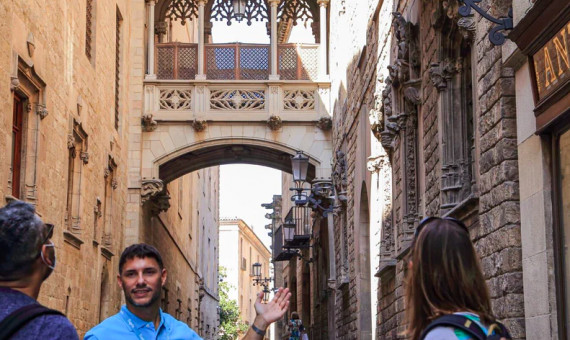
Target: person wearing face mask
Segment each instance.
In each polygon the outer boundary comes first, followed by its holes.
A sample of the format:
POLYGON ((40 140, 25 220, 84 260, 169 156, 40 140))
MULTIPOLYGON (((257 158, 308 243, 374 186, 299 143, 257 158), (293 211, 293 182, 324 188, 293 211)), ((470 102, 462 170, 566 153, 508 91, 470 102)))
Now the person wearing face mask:
POLYGON ((37 302, 42 283, 48 278, 55 268, 56 263, 55 248, 51 240, 54 230, 54 225, 43 223, 36 213, 33 205, 20 201, 12 201, 0 209, 0 340, 9 339, 79 339, 76 330, 67 318, 60 312, 44 307, 37 302))

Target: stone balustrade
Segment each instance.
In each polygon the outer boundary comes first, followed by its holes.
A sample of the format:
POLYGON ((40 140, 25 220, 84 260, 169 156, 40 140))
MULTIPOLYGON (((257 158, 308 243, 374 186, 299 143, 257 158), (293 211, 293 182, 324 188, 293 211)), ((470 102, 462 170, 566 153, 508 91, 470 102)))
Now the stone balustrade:
POLYGON ((199 120, 222 121, 253 121, 266 120, 272 116, 278 116, 284 121, 316 121, 323 117, 329 116, 330 100, 330 82, 294 81, 282 80, 278 81, 258 80, 243 81, 229 80, 208 80, 204 81, 192 80, 146 80, 144 88, 144 116, 152 115, 153 119, 157 121, 184 121, 199 120))

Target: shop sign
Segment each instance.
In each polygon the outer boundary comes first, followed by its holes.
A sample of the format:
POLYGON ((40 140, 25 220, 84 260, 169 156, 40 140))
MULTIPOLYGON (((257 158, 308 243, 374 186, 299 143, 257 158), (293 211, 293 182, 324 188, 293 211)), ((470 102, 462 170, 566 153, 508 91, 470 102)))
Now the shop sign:
POLYGON ((567 82, 570 77, 570 21, 549 41, 532 56, 536 75, 536 84, 539 102, 567 82))

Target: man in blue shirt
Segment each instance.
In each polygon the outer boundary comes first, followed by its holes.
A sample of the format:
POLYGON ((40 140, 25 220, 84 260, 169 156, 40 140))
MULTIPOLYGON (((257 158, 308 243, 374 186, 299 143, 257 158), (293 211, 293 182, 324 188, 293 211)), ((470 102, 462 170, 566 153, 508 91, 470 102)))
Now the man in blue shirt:
MULTIPOLYGON (((31 307, 38 307, 37 299, 43 282, 48 278, 55 268, 56 261, 54 244, 50 241, 53 235, 54 226, 50 224, 44 224, 36 214, 33 205, 20 201, 12 201, 0 210, 0 322, 7 320, 9 316, 31 307)), ((13 340, 44 339, 66 339, 73 340, 78 338, 75 328, 64 315, 40 314, 14 331, 13 335, 9 338, 13 340)))
MULTIPOLYGON (((136 244, 128 247, 123 251, 119 261, 118 283, 125 295, 126 305, 122 307, 118 314, 108 318, 87 332, 84 340, 111 340, 115 339, 126 340, 132 339, 145 340, 155 340, 202 339, 184 323, 177 320, 160 309, 160 296, 162 288, 166 281, 167 273, 158 250, 148 244, 136 244)), ((287 289, 278 292, 273 300, 268 304, 264 305, 260 304, 263 294, 259 294, 256 304, 256 310, 258 314, 244 340, 253 340, 262 339, 269 324, 282 317, 288 307, 290 294, 287 289)))

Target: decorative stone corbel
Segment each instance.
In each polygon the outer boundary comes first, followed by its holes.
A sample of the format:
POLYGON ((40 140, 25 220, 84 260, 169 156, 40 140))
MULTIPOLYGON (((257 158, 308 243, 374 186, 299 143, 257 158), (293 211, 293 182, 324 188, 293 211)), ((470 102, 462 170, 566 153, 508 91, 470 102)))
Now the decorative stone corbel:
POLYGON ((10 89, 12 92, 17 91, 20 89, 20 82, 17 76, 11 76, 10 87, 10 89))
POLYGON ((43 120, 49 113, 47 109, 45 104, 37 104, 36 109, 36 113, 41 117, 39 118, 43 120))
POLYGON ((318 128, 319 128, 324 131, 328 131, 332 129, 333 122, 330 116, 324 116, 320 118, 316 124, 318 128))
POLYGON ((386 155, 380 155, 376 156, 372 156, 368 157, 367 166, 367 170, 373 173, 379 173, 381 169, 385 166, 389 160, 388 156, 386 155))
POLYGON ((275 115, 273 115, 268 118, 267 123, 268 127, 273 131, 277 131, 277 130, 281 129, 282 125, 282 120, 279 116, 275 115))
POLYGON ((457 22, 460 31, 465 39, 469 41, 473 41, 475 35, 476 27, 476 23, 473 15, 466 17, 461 17, 457 22))
POLYGON ((109 176, 111 172, 109 168, 107 166, 104 170, 104 178, 108 178, 108 176, 109 176))
POLYGON ((160 193, 164 190, 164 184, 162 180, 152 178, 154 179, 142 179, 141 194, 141 203, 145 204, 144 203, 148 201, 152 198, 160 193))
POLYGON ((396 136, 399 132, 400 128, 397 122, 398 118, 396 117, 388 117, 385 123, 384 130, 380 134, 381 138, 380 139, 381 143, 385 150, 389 151, 393 150, 393 143, 396 136))
POLYGON ((80 154, 80 158, 83 162, 84 164, 88 164, 89 158, 89 153, 85 151, 82 151, 80 154))
POLYGON ((421 104, 421 100, 420 93, 418 89, 414 87, 409 87, 404 90, 404 96, 406 100, 410 103, 414 105, 419 105, 421 104))
POLYGON ((68 134, 67 139, 67 148, 72 151, 72 156, 74 159, 76 155, 75 152, 76 149, 75 144, 75 138, 73 134, 68 134))
POLYGON ((117 189, 118 185, 118 183, 117 179, 113 178, 112 182, 111 180, 111 185, 112 189, 117 189))
POLYGON ((150 132, 156 130, 158 124, 153 118, 153 114, 151 113, 149 113, 142 116, 142 122, 143 130, 147 132, 150 132))
POLYGON ((168 210, 170 207, 170 202, 169 204, 170 197, 167 193, 163 192, 161 192, 152 198, 149 202, 149 206, 151 214, 156 216, 157 215, 168 210))
POLYGON ((439 92, 447 88, 447 80, 451 77, 455 70, 454 65, 448 60, 443 61, 445 62, 439 63, 433 63, 430 65, 429 72, 430 78, 433 84, 439 92))
POLYGON ((193 123, 192 121, 192 126, 196 132, 201 132, 205 131, 207 127, 207 123, 206 120, 196 119, 194 119, 193 123))

